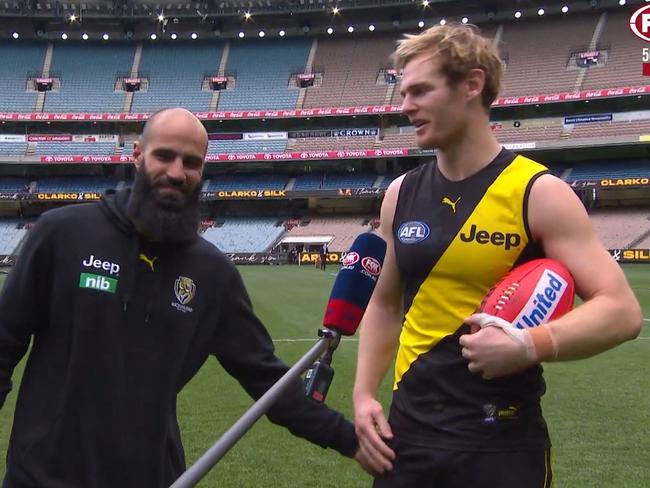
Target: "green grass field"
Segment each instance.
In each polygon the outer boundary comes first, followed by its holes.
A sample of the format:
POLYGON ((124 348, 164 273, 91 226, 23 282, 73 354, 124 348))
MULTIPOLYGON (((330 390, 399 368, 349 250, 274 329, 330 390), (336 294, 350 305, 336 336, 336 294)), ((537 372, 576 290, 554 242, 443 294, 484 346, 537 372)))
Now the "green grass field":
MULTIPOLYGON (((551 364, 545 367, 548 390, 544 400, 544 408, 554 444, 553 461, 556 488, 650 488, 650 322, 646 321, 640 338, 592 359, 576 362, 551 364)), ((369 487, 372 480, 352 461, 343 458, 334 452, 317 448, 262 419, 226 456, 198 486, 205 487, 369 487)), ((334 278, 334 270, 323 273, 311 267, 256 267, 240 267, 252 297, 256 311, 266 324, 275 340, 278 354, 289 363, 295 362, 313 343, 334 278)), ((188 462, 194 461, 220 437, 252 403, 236 382, 222 371, 216 360, 210 360, 179 397, 178 408, 188 462)), ((333 363, 336 373, 328 398, 329 405, 351 416, 351 391, 354 374, 357 343, 354 339, 343 341, 336 352, 333 363)), ((624 269, 644 308, 644 316, 650 318, 650 268, 644 265, 630 265, 624 269)), ((16 394, 14 389, 0 415, 0 480, 4 473, 4 462, 16 394)), ((390 382, 386 380, 381 391, 381 400, 387 407, 390 397, 390 382)), ((15 383, 19 382, 22 371, 22 363, 13 375, 15 383)))

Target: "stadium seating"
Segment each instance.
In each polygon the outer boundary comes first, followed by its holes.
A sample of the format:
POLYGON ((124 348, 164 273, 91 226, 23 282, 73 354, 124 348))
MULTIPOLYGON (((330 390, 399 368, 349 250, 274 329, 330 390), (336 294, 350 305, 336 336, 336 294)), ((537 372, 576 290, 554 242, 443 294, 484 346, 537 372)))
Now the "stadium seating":
POLYGON ((507 66, 503 81, 502 97, 574 91, 580 69, 568 69, 568 62, 573 50, 586 51, 593 35, 599 16, 586 14, 554 18, 551 23, 544 19, 539 19, 505 23, 502 36, 501 50, 507 59, 507 66), (543 43, 530 41, 534 39, 546 41, 543 43))
POLYGON ((41 177, 37 182, 36 191, 45 193, 56 192, 97 192, 102 193, 108 189, 117 189, 119 182, 116 180, 99 177, 76 177, 71 176, 67 177, 41 177))
POLYGON ((231 174, 215 175, 209 176, 209 182, 205 191, 222 191, 245 190, 257 190, 261 189, 278 190, 284 189, 288 181, 288 177, 277 174, 248 174, 244 175, 231 174))
POLYGON ((262 252, 267 250, 280 236, 284 231, 284 226, 278 225, 278 219, 274 218, 228 218, 221 226, 208 228, 204 233, 203 237, 218 247, 222 252, 229 253, 243 253, 262 252))
POLYGON ((650 135, 650 120, 637 120, 635 121, 620 121, 603 123, 585 124, 576 124, 570 134, 570 138, 586 138, 584 137, 598 138, 619 136, 650 135))
POLYGON ((24 191, 29 183, 29 180, 26 178, 2 177, 0 180, 0 192, 17 192, 24 191))
POLYGON ((0 155, 24 155, 27 148, 27 142, 0 142, 0 155))
POLYGON ((361 137, 326 137, 304 138, 295 139, 295 144, 292 149, 297 152, 304 151, 345 150, 354 150, 371 149, 375 146, 376 136, 363 136, 361 137))
POLYGON ((303 108, 369 105, 381 105, 385 103, 389 87, 386 83, 378 84, 377 80, 381 69, 391 67, 390 55, 395 47, 395 35, 368 35, 363 37, 347 38, 320 38, 314 61, 313 72, 323 74, 322 86, 307 88, 303 108))
POLYGON ((581 89, 587 90, 633 86, 644 86, 650 84, 648 77, 642 76, 641 61, 642 48, 649 45, 630 33, 629 25, 630 11, 621 11, 619 12, 609 12, 603 33, 597 46, 608 52, 607 61, 604 66, 593 67, 588 69, 581 89))
POLYGON ((114 154, 116 149, 116 143, 112 141, 82 142, 73 142, 41 142, 35 143, 35 154, 42 155, 93 155, 98 156, 114 154))
POLYGON ((300 73, 304 71, 312 40, 295 38, 272 41, 248 41, 232 43, 225 74, 236 76, 235 89, 222 91, 219 100, 218 109, 223 111, 236 110, 295 109, 299 89, 288 87, 291 74, 300 73))
POLYGON ((311 173, 296 177, 295 183, 293 187, 294 190, 309 190, 330 189, 353 188, 371 188, 377 176, 372 174, 360 173, 311 173))
POLYGON ((0 220, 0 255, 11 255, 22 240, 26 234, 27 230, 23 224, 15 220, 0 220))
POLYGON ((33 112, 35 108, 37 93, 33 91, 29 92, 26 91, 27 80, 29 76, 41 76, 46 49, 46 43, 22 41, 15 43, 4 42, 0 45, 0 59, 2 63, 0 71, 0 111, 21 112, 33 112))
POLYGON ((605 178, 622 178, 645 177, 650 177, 650 160, 628 160, 626 161, 607 161, 585 162, 575 165, 572 171, 568 177, 568 181, 581 180, 599 180, 605 178))
POLYGON ((640 236, 650 231, 650 209, 630 209, 620 208, 618 209, 594 209, 591 213, 591 219, 595 230, 605 246, 610 249, 617 248, 626 248, 640 236))
POLYGON ((90 42, 80 43, 55 43, 52 60, 51 75, 61 77, 61 91, 51 91, 46 94, 44 112, 121 112, 125 94, 121 91, 114 91, 118 74, 130 72, 136 45, 114 43, 106 44, 90 42))
POLYGON ((319 236, 331 236, 333 240, 329 244, 329 250, 335 252, 340 252, 349 250, 354 239, 360 234, 369 230, 367 223, 370 219, 359 216, 354 217, 314 217, 304 218, 303 221, 308 221, 308 225, 299 225, 291 228, 284 236, 298 237, 319 236))
POLYGON ((208 147, 208 154, 229 153, 259 153, 282 152, 286 151, 287 139, 279 139, 277 140, 210 140, 208 147))
POLYGON ((148 79, 148 90, 134 93, 131 111, 136 113, 145 112, 152 112, 166 107, 181 106, 193 111, 205 111, 209 109, 213 91, 202 91, 204 76, 216 75, 221 60, 223 49, 223 43, 214 41, 209 43, 197 42, 169 45, 144 44, 139 69, 140 76, 148 79))

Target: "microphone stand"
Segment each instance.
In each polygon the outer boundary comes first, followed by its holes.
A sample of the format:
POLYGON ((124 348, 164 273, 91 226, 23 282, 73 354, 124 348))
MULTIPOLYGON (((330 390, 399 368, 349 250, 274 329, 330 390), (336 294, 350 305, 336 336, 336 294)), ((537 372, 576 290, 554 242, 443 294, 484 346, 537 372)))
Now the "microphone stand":
POLYGON ((231 428, 227 430, 215 444, 210 448, 169 487, 172 488, 190 488, 195 486, 207 473, 246 433, 255 423, 278 399, 290 383, 294 381, 313 364, 314 360, 327 350, 331 353, 338 345, 340 341, 340 332, 326 328, 318 330, 319 339, 315 345, 296 363, 263 395, 247 410, 231 428))

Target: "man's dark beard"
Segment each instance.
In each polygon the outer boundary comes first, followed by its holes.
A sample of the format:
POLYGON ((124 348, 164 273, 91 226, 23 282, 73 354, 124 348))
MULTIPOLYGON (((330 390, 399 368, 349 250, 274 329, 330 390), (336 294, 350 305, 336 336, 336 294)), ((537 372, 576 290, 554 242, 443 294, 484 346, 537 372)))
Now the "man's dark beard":
MULTIPOLYGON (((136 224, 136 228, 147 238, 154 241, 172 242, 191 241, 197 238, 199 223, 199 201, 200 185, 190 193, 183 193, 181 200, 161 196, 144 169, 144 163, 136 173, 132 190, 127 206, 127 217, 136 224)), ((179 187, 179 191, 184 191, 183 187, 179 187)))

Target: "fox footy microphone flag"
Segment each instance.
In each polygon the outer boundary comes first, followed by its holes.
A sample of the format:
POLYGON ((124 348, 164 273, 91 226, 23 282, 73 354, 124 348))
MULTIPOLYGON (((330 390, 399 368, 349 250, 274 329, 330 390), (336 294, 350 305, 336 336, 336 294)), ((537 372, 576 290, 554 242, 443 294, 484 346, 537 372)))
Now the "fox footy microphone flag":
POLYGON ((354 335, 358 327, 380 275, 386 251, 386 242, 376 234, 366 233, 358 236, 348 252, 344 256, 341 262, 342 266, 336 278, 326 309, 323 322, 323 326, 337 331, 343 335, 354 335))

